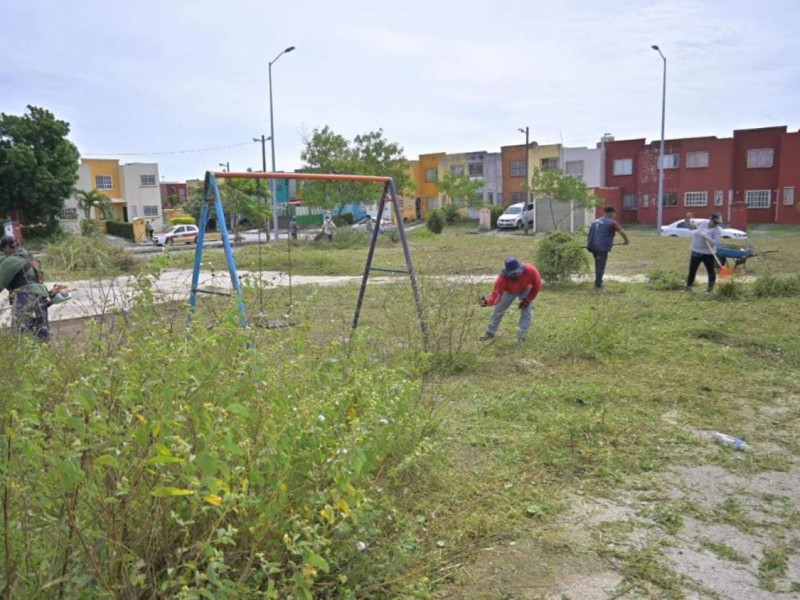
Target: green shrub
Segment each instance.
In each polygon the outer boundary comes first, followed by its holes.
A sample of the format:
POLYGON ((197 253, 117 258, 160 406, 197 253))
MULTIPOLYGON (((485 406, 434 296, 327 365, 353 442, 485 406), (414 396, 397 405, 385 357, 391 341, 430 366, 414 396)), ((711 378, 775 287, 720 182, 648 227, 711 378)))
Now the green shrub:
POLYGON ((128 239, 134 242, 135 238, 133 228, 133 224, 131 223, 115 221, 107 221, 107 234, 128 239))
POLYGON ((589 266, 588 257, 585 247, 585 238, 581 235, 575 235, 558 231, 554 231, 545 235, 538 246, 536 255, 537 259, 536 265, 542 276, 547 281, 561 281, 568 280, 571 276, 586 272, 589 266))
POLYGON ((800 296, 800 275, 782 276, 775 276, 770 274, 766 274, 758 277, 753 285, 752 290, 753 295, 757 297, 793 297, 800 296))
POLYGON ((490 205, 491 217, 491 227, 495 229, 497 228, 497 221, 500 216, 504 213, 506 207, 501 205, 490 205))
POLYGON ((352 213, 343 213, 332 218, 337 227, 348 227, 354 223, 354 221, 352 213))
POLYGON ((135 272, 138 266, 136 259, 130 251, 110 243, 103 236, 85 236, 69 235, 45 246, 46 257, 42 260, 46 276, 48 272, 61 276, 73 276, 77 274, 101 276, 135 272))
POLYGON ((182 216, 178 217, 172 218, 169 221, 170 225, 191 224, 196 224, 196 218, 189 216, 182 216))
POLYGON ((714 297, 721 300, 738 300, 745 296, 746 291, 743 284, 732 278, 724 280, 718 280, 714 297))
POLYGON ((683 289, 686 285, 685 280, 685 276, 682 272, 658 269, 652 269, 647 276, 648 286, 653 289, 662 291, 679 290, 683 289))
POLYGON ((447 224, 452 224, 456 222, 460 219, 460 208, 456 203, 451 203, 445 205, 442 210, 444 214, 445 220, 447 224))
POLYGON ((426 225, 430 231, 436 234, 441 234, 445 226, 446 219, 442 209, 435 209, 430 212, 426 225))
POLYGON ((113 332, 88 334, 79 347, 46 347, 12 353, 0 363, 0 373, 5 385, 0 407, 4 436, 0 484, 4 490, 4 584, 19 598, 49 597, 80 598, 270 598, 355 597, 352 591, 380 579, 382 570, 399 567, 397 554, 383 548, 384 537, 394 526, 392 509, 384 489, 395 473, 416 463, 422 434, 431 424, 419 405, 419 387, 406 373, 376 362, 358 344, 322 346, 299 335, 286 343, 265 342, 254 351, 252 334, 234 327, 209 331, 200 325, 187 336, 173 333, 174 315, 161 316, 144 303, 111 325, 113 332))
MULTIPOLYGON (((348 226, 344 226, 335 230, 332 245, 337 248, 349 248, 362 247, 368 245, 370 237, 366 231, 354 230, 348 226)), ((328 244, 327 237, 325 235, 315 243, 319 244, 328 244)))
POLYGON ((95 236, 100 234, 101 230, 100 223, 93 219, 83 219, 81 222, 81 235, 86 236, 95 236))

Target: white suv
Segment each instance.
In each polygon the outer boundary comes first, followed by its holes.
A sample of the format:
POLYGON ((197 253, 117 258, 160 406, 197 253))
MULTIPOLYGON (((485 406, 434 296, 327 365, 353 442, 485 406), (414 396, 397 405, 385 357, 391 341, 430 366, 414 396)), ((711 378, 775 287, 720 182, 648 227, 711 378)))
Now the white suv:
POLYGON ((531 225, 533 218, 533 202, 527 204, 523 203, 518 203, 508 206, 502 215, 498 217, 497 224, 498 229, 522 229, 531 225))

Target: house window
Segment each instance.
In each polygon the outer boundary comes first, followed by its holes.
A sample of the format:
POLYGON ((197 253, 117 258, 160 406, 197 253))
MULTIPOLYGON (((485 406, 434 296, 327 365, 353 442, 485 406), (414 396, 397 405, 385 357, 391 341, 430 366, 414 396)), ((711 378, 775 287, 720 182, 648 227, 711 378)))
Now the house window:
POLYGON ((186 190, 184 188, 180 188, 179 187, 178 192, 179 197, 185 197, 186 194, 186 190))
POLYGON ((746 204, 748 208, 753 209, 770 208, 770 190, 746 190, 746 204))
POLYGON ((130 208, 131 215, 130 216, 134 218, 138 217, 138 206, 134 205, 131 205, 130 208))
POLYGON ((113 187, 112 177, 109 175, 99 175, 95 177, 96 182, 95 186, 97 190, 112 190, 114 186, 113 187))
POLYGON ((794 197, 795 187, 785 187, 783 191, 783 204, 789 206, 794 205, 794 197))
POLYGON ((143 217, 158 217, 159 213, 159 207, 156 205, 143 205, 143 217))
POLYGON ((425 170, 425 181, 428 182, 435 182, 437 179, 437 169, 435 168, 430 168, 425 170))
POLYGON ((73 207, 74 208, 66 208, 62 209, 60 216, 62 220, 72 220, 70 221, 78 220, 78 209, 73 207))
POLYGON ((714 206, 723 206, 724 200, 724 195, 722 190, 717 190, 715 191, 714 202, 714 206))
POLYGON ((527 192, 511 192, 511 204, 521 203, 526 201, 527 196, 527 192))
POLYGON ((458 165, 451 165, 450 170, 451 174, 458 175, 464 175, 464 166, 465 165, 462 164, 458 165))
POLYGON ((546 159, 541 159, 540 164, 542 170, 554 170, 558 168, 558 158, 544 158, 546 159))
POLYGON ((636 210, 637 206, 637 194, 623 194, 623 210, 636 210))
POLYGON ((156 176, 153 174, 140 174, 140 187, 152 187, 156 185, 156 176))
POLYGON ((427 204, 428 210, 432 210, 440 208, 441 204, 439 198, 437 197, 428 197, 427 200, 427 204))
POLYGON ((482 192, 476 192, 474 195, 474 201, 478 203, 482 203, 484 200, 484 196, 482 192))
POLYGON ((773 164, 774 149, 770 148, 764 149, 754 149, 748 150, 747 157, 747 168, 771 168, 773 164))
POLYGON ((584 160, 579 160, 577 161, 566 161, 565 165, 567 174, 577 178, 583 178, 584 174, 584 160))
POLYGON ((662 196, 662 206, 677 206, 677 192, 664 192, 662 196))
POLYGON ((496 198, 496 204, 498 205, 502 205, 503 203, 503 196, 502 192, 498 192, 496 198))
POLYGON ((647 209, 650 205, 650 201, 649 194, 642 194, 642 207, 647 209))
POLYGON ((468 172, 470 177, 483 177, 483 163, 472 163, 468 165, 468 172))
POLYGON ((488 197, 487 199, 490 204, 493 203, 493 192, 489 191, 491 192, 488 192, 488 197))
POLYGON ((664 154, 661 159, 661 163, 664 169, 673 169, 679 167, 679 154, 664 154))
POLYGON ((524 161, 511 161, 510 166, 510 177, 526 177, 526 166, 524 161))
POLYGON ((686 192, 684 198, 684 206, 689 207, 700 207, 707 206, 707 191, 696 191, 694 192, 686 192))
POLYGON ((631 175, 633 171, 633 158, 626 158, 624 159, 615 159, 613 169, 613 175, 618 176, 631 175))
POLYGON ((709 153, 705 151, 698 151, 696 152, 688 152, 686 155, 686 168, 707 168, 709 165, 709 153))

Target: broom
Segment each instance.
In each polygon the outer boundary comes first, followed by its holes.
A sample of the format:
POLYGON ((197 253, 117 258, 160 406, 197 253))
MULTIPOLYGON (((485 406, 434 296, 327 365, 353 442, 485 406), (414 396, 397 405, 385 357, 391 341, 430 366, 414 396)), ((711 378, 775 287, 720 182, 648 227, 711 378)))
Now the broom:
POLYGON ((711 252, 717 264, 720 268, 720 278, 725 278, 734 275, 734 268, 725 266, 721 263, 719 259, 707 238, 704 238, 705 243, 711 252))

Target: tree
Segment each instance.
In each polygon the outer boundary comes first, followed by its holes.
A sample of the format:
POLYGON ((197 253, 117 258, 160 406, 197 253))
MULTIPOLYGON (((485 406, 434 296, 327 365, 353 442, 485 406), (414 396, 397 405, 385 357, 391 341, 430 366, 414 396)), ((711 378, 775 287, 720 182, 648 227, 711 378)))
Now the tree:
POLYGON ((548 200, 554 229, 567 217, 563 217, 557 221, 553 206, 553 201, 568 203, 573 203, 582 208, 591 208, 601 205, 601 200, 588 189, 583 180, 570 175, 559 169, 536 169, 532 178, 530 188, 538 196, 548 200))
POLYGON ((79 154, 77 148, 66 138, 70 130, 68 122, 56 119, 52 113, 43 108, 28 106, 28 113, 22 116, 0 113, 0 209, 7 211, 19 210, 24 225, 42 227, 38 230, 31 230, 35 234, 48 234, 57 228, 59 215, 77 180, 79 154))
MULTIPOLYGON (((304 140, 305 147, 300 156, 304 163, 303 171, 309 173, 353 174, 364 175, 388 176, 393 178, 398 196, 407 193, 412 187, 408 161, 402 155, 402 147, 385 139, 382 129, 356 136, 352 142, 326 126, 321 129, 315 129, 309 138, 304 140)), ((310 205, 330 209, 343 206, 349 202, 372 201, 380 196, 382 190, 379 185, 355 182, 324 182, 310 181, 303 185, 300 195, 310 205)))
POLYGON ((437 183, 440 191, 445 195, 451 199, 452 204, 445 207, 445 212, 448 223, 453 223, 459 211, 451 209, 452 206, 460 207, 466 205, 475 208, 479 208, 485 203, 483 199, 478 200, 475 196, 477 190, 485 185, 484 179, 473 179, 462 173, 449 172, 441 179, 437 179, 437 183))
MULTIPOLYGON (((234 238, 238 236, 238 229, 242 219, 247 218, 266 230, 266 239, 270 240, 270 229, 267 225, 272 216, 272 208, 269 201, 260 199, 256 180, 225 179, 218 182, 223 209, 231 224, 230 228, 234 238)), ((199 222, 200 214, 203 201, 204 187, 198 187, 190 190, 189 195, 182 208, 199 222)), ((213 201, 209 201, 209 217, 213 218, 215 214, 213 201)), ((263 190, 260 195, 264 195, 263 190)))
POLYGON ((89 191, 77 190, 76 194, 78 197, 78 207, 84 211, 86 219, 91 219, 92 208, 95 208, 95 214, 100 216, 103 219, 111 219, 113 216, 110 199, 95 188, 89 191))

